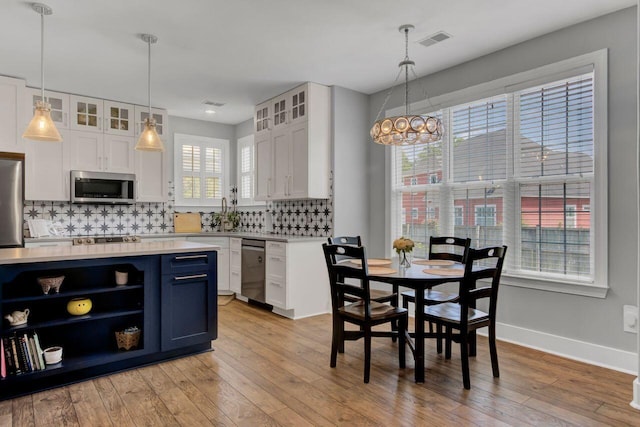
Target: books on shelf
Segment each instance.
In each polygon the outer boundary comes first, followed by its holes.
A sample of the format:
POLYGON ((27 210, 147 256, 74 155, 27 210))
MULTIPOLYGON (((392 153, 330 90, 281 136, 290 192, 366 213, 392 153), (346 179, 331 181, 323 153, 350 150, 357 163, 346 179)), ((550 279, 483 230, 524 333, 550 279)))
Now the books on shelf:
POLYGON ((43 357, 38 335, 35 331, 20 334, 14 333, 13 335, 4 337, 0 340, 0 376, 3 378, 10 375, 16 375, 43 370, 46 368, 43 357))

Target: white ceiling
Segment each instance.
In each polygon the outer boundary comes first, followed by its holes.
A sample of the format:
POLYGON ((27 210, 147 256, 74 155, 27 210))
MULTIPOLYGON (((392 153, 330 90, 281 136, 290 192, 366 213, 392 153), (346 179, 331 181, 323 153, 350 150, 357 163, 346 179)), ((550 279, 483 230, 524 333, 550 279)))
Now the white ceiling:
MULTIPOLYGON (((141 33, 152 33, 160 39, 152 48, 152 105, 167 108, 171 115, 235 124, 251 118, 254 105, 306 81, 345 87, 368 94, 391 87, 398 72, 397 63, 404 58, 404 40, 397 27, 408 22, 417 28, 410 35, 409 52, 420 77, 560 28, 637 4, 635 0, 252 0, 44 0, 53 10, 54 14, 45 18, 45 88, 145 105, 147 101, 147 45, 137 37, 141 33), (451 39, 427 48, 415 43, 438 31, 444 31, 452 35, 451 39), (212 116, 204 114, 203 100, 226 103, 212 116)), ((0 74, 25 78, 29 86, 40 87, 40 18, 25 0, 2 0, 0 6, 0 74)))

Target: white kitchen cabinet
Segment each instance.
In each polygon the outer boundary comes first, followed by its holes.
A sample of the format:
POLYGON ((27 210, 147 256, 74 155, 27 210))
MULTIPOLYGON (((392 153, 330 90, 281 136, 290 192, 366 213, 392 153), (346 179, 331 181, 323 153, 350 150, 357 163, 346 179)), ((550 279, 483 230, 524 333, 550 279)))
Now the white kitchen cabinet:
MULTIPOLYGON (((45 102, 50 103, 51 113, 50 111, 51 118, 58 130, 69 128, 69 94, 50 91, 45 90, 45 102)), ((26 88, 25 119, 25 128, 31 120, 33 116, 36 104, 42 97, 40 88, 26 88)))
POLYGON ((167 175, 166 160, 165 152, 137 151, 134 150, 135 162, 135 171, 137 183, 137 193, 136 198, 138 202, 166 202, 168 199, 168 183, 169 179, 167 175))
POLYGON ((230 276, 229 237, 224 237, 195 236, 186 238, 190 241, 215 245, 220 246, 220 248, 217 252, 217 263, 218 293, 221 294, 230 294, 230 276))
POLYGON ((272 184, 273 157, 271 136, 269 131, 266 132, 256 133, 254 137, 254 141, 256 153, 256 193, 254 197, 255 200, 265 201, 271 199, 273 190, 272 184))
POLYGON ((64 141, 60 142, 53 142, 25 141, 25 200, 70 201, 70 182, 69 149, 70 145, 69 136, 69 131, 65 129, 58 129, 64 141))
MULTIPOLYGON (((151 113, 156 122, 156 131, 160 137, 166 136, 168 131, 167 127, 168 117, 166 110, 156 109, 158 108, 151 108, 151 113)), ((135 110, 135 137, 139 136, 144 128, 144 123, 149 115, 149 110, 148 106, 143 106, 135 105, 134 112, 135 110)))
POLYGON ((274 307, 272 312, 294 319, 330 312, 330 295, 327 271, 320 241, 311 240, 299 242, 287 242, 267 241, 265 247, 266 264, 265 268, 266 284, 266 302, 274 307))
POLYGON ((330 131, 330 88, 312 83, 306 83, 267 103, 273 110, 270 123, 274 123, 269 130, 255 133, 256 149, 256 166, 257 190, 256 200, 277 200, 315 198, 329 198, 329 193, 331 136, 330 131))
POLYGON ((134 173, 135 168, 134 161, 134 151, 135 141, 133 137, 119 136, 86 131, 70 131, 69 136, 70 170, 100 171, 124 173, 134 173))
POLYGON ((287 266, 286 259, 286 243, 276 242, 266 242, 265 257, 266 255, 265 276, 265 294, 266 303, 284 309, 290 309, 287 299, 287 289, 286 270, 287 266))
POLYGON ((241 245, 242 238, 230 238, 230 244, 229 242, 230 252, 230 256, 229 285, 230 291, 234 292, 239 295, 241 292, 241 262, 242 258, 241 245))
POLYGON ((23 80, 0 76, 0 151, 24 153, 24 147, 22 135, 28 123, 23 123, 24 100, 25 85, 23 80))
POLYGON ((134 105, 104 100, 104 132, 112 135, 127 136, 134 137, 135 119, 135 114, 134 105))
POLYGON ((84 131, 102 133, 103 131, 103 101, 104 100, 74 95, 70 95, 69 99, 71 115, 70 122, 70 129, 78 131, 84 131))

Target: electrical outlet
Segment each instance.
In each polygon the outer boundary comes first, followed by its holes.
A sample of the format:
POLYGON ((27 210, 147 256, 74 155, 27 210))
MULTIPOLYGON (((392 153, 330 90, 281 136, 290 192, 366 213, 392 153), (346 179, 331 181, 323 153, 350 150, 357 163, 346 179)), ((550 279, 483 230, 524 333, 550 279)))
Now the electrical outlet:
POLYGON ((634 306, 626 305, 623 308, 623 331, 633 333, 638 333, 638 307, 634 306))

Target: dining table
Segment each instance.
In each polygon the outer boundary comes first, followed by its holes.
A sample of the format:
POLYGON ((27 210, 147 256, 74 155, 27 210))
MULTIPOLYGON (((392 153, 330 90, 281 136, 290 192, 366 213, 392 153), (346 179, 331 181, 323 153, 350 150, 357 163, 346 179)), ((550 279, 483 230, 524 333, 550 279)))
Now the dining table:
POLYGON ((381 272, 376 272, 376 268, 369 267, 369 272, 368 276, 370 281, 381 282, 413 289, 415 290, 415 327, 413 352, 415 361, 415 383, 423 383, 425 376, 425 342, 424 291, 440 284, 462 281, 464 274, 464 265, 457 263, 445 269, 433 266, 417 264, 415 259, 409 267, 400 267, 397 259, 394 259, 389 267, 381 272), (425 270, 432 270, 432 272, 425 272, 425 270), (443 274, 434 274, 438 272, 443 274))

